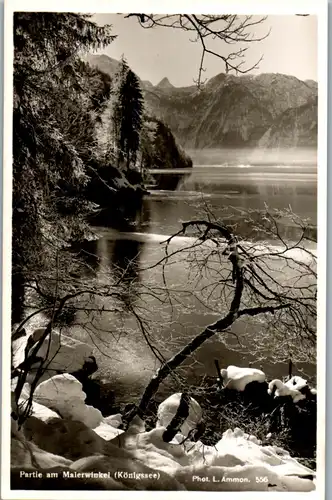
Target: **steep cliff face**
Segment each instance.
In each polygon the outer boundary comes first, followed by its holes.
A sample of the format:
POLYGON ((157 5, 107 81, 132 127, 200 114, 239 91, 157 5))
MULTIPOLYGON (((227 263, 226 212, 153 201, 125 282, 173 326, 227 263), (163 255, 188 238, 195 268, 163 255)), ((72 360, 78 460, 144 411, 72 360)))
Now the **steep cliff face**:
POLYGON ((141 142, 142 160, 142 165, 146 168, 160 169, 161 168, 171 168, 175 169, 180 168, 192 168, 192 161, 190 158, 177 143, 169 127, 159 120, 152 117, 146 117, 145 119, 141 142))
MULTIPOLYGON (((159 118, 169 125, 181 145, 188 148, 231 147, 244 147, 257 146, 260 140, 272 126, 279 124, 279 118, 285 111, 305 106, 309 109, 312 116, 317 112, 313 101, 317 95, 317 89, 314 82, 303 82, 294 77, 286 75, 270 74, 237 77, 230 75, 220 74, 210 80, 200 93, 195 87, 165 89, 158 87, 145 90, 145 97, 148 109, 159 118)), ((307 123, 308 131, 306 130, 305 115, 303 115, 300 127, 293 131, 291 125, 287 129, 287 140, 283 141, 284 135, 280 136, 279 146, 299 145, 310 136, 310 145, 315 145, 317 138, 311 125, 312 119, 307 123), (299 137, 303 133, 305 138, 299 137)), ((293 113, 295 129, 297 113, 293 113)))
MULTIPOLYGON (((237 76, 221 73, 210 79, 199 92, 195 85, 181 88, 175 87, 165 77, 155 87, 149 82, 142 82, 147 112, 150 116, 155 116, 169 126, 181 146, 187 148, 250 147, 262 145, 266 147, 295 147, 304 145, 313 147, 317 145, 317 83, 311 80, 301 81, 294 76, 278 74, 245 75, 237 76)), ((89 62, 111 74, 115 65, 114 60, 111 59, 107 69, 106 56, 90 56, 89 62)))
POLYGON ((259 142, 259 146, 271 148, 275 148, 281 145, 285 147, 315 147, 317 144, 317 108, 318 100, 315 98, 303 105, 295 108, 291 108, 282 113, 274 122, 262 137, 259 142))

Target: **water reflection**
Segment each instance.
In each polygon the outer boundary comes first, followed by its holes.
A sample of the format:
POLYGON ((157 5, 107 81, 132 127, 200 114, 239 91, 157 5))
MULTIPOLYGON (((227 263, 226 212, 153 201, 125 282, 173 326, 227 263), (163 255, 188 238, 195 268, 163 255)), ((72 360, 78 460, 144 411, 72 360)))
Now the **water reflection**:
MULTIPOLYGON (((284 197, 262 198, 258 196, 254 198, 245 196, 220 196, 203 200, 198 198, 168 198, 164 195, 161 199, 153 196, 144 200, 144 206, 148 207, 151 214, 150 232, 168 235, 175 233, 180 229, 182 221, 198 218, 206 218, 211 215, 206 210, 211 212, 215 218, 232 227, 235 232, 243 238, 264 241, 268 239, 266 233, 257 231, 254 221, 260 219, 259 210, 265 210, 264 202, 268 202, 270 208, 280 210, 287 208, 284 197), (253 222, 248 224, 248 218, 238 210, 257 210, 257 212, 249 214, 253 222)), ((317 238, 316 217, 311 197, 292 198, 292 209, 295 214, 302 213, 304 218, 308 218, 306 235, 314 240, 317 238)), ((299 241, 303 230, 290 219, 285 218, 279 220, 280 236, 291 242, 299 241)))
POLYGON ((187 173, 183 172, 177 173, 171 172, 167 171, 167 175, 162 170, 160 171, 156 170, 151 170, 150 173, 153 182, 152 187, 154 189, 174 191, 180 188, 186 178, 187 179, 191 177, 191 173, 187 173))
POLYGON ((109 264, 115 276, 120 281, 121 279, 121 289, 124 301, 128 306, 132 305, 138 293, 140 284, 140 255, 145 244, 142 242, 129 239, 117 239, 107 241, 107 249, 109 264))
MULTIPOLYGON (((228 168, 228 175, 224 170, 213 167, 194 168, 192 173, 183 177, 179 174, 157 174, 167 180, 166 185, 176 187, 176 191, 153 191, 143 199, 141 206, 132 207, 120 224, 120 216, 114 224, 107 218, 96 230, 101 236, 98 241, 88 242, 82 246, 80 256, 83 262, 82 273, 87 279, 95 274, 100 281, 105 279, 105 270, 122 277, 124 299, 130 306, 137 297, 140 288, 150 277, 141 270, 162 257, 162 250, 159 244, 166 236, 179 231, 182 221, 206 215, 206 203, 214 215, 235 228, 242 237, 256 240, 266 240, 266 234, 255 231, 239 213, 237 209, 254 210, 264 209, 265 203, 271 208, 284 209, 291 205, 293 211, 302 217, 310 219, 309 236, 316 239, 317 191, 315 167, 310 166, 289 171, 285 181, 284 169, 270 168, 269 175, 265 176, 263 167, 232 172, 228 168)), ((155 361, 144 340, 137 335, 128 334, 119 344, 113 343, 108 355, 118 354, 120 362, 113 361, 111 368, 107 359, 98 359, 101 371, 118 385, 127 381, 131 400, 135 389, 139 393, 155 369, 155 361)), ((160 336, 164 346, 175 352, 205 326, 210 320, 214 322, 215 316, 208 317, 199 305, 193 307, 189 316, 178 311, 177 323, 163 321, 158 303, 151 303, 150 308, 160 326, 155 334, 160 336)), ((216 337, 204 345, 197 353, 197 363, 187 366, 186 376, 192 381, 208 373, 214 376, 213 358, 217 355, 223 365, 232 364, 243 365, 249 361, 255 362, 250 356, 227 350, 221 340, 216 337)), ((168 279, 171 286, 186 283, 186 269, 182 262, 178 262, 171 269, 168 279)), ((281 221, 281 237, 288 241, 296 241, 299 237, 299 229, 286 219, 281 221)), ((256 329, 257 325, 239 322, 234 327, 234 332, 240 335, 247 329, 256 329)), ((267 370, 271 376, 280 377, 280 365, 268 365, 267 370)), ((109 326, 109 318, 98 316, 99 326, 106 331, 109 326)), ((128 333, 134 329, 129 317, 123 318, 128 333)), ((155 269, 153 279, 159 279, 155 269)))
POLYGON ((149 228, 151 219, 151 206, 148 204, 144 204, 143 201, 137 209, 132 225, 136 227, 137 228, 136 230, 147 232, 149 228))
POLYGON ((87 277, 93 276, 99 268, 101 259, 98 251, 98 239, 90 241, 86 241, 81 244, 81 248, 78 254, 79 259, 81 260, 84 271, 82 274, 87 277))

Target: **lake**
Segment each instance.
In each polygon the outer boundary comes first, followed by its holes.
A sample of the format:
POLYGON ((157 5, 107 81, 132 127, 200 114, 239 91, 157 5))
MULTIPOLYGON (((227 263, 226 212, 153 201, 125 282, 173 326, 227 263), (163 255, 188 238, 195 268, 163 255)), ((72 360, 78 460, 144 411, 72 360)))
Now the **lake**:
MULTIPOLYGON (((97 241, 88 243, 87 250, 99 258, 93 263, 102 281, 105 269, 128 270, 131 282, 128 286, 128 301, 136 301, 135 297, 146 283, 163 284, 160 269, 147 269, 164 256, 161 242, 181 228, 181 222, 202 216, 207 209, 217 217, 224 218, 226 209, 232 212, 230 223, 237 223, 237 232, 244 238, 259 239, 237 215, 236 209, 263 209, 266 203, 270 208, 283 209, 291 206, 292 210, 303 218, 310 219, 314 235, 317 216, 317 175, 316 152, 311 150, 293 151, 201 150, 190 151, 194 164, 192 171, 150 171, 152 180, 177 176, 176 190, 161 189, 157 186, 146 195, 134 221, 123 232, 110 227, 98 227, 95 231, 101 236, 97 241)), ((102 376, 114 382, 117 399, 123 401, 132 401, 139 396, 159 364, 146 342, 134 319, 129 315, 122 314, 120 318, 104 314, 95 316, 91 329, 96 347, 96 355, 102 376), (109 357, 101 357, 99 349, 109 357)), ((146 296, 146 302, 137 306, 150 310, 148 316, 151 321, 150 334, 152 343, 157 344, 165 357, 170 356, 207 325, 217 319, 215 312, 206 310, 198 301, 188 297, 183 299, 183 304, 160 305, 156 296, 146 296)), ((215 376, 214 358, 219 358, 221 368, 231 364, 247 366, 250 361, 254 367, 265 369, 269 377, 278 378, 287 374, 286 365, 276 362, 271 351, 265 360, 256 355, 253 348, 244 341, 244 347, 240 349, 225 347, 221 334, 204 344, 186 366, 185 377, 190 382, 200 383, 204 374, 215 376)), ((166 275, 169 287, 194 286, 188 280, 188 268, 181 258, 172 264, 166 275)), ((283 237, 290 241, 296 240, 296 228, 291 224, 285 223, 282 230, 283 237)), ((235 334, 241 335, 255 326, 239 320, 232 329, 235 334)), ((74 334, 83 340, 91 342, 90 335, 74 326, 74 334)), ((306 365, 300 366, 313 381, 315 376, 315 367, 306 365)), ((185 241, 179 237, 174 240, 172 249, 180 248, 185 241)), ((166 395, 171 390, 166 383, 162 391, 166 395)), ((83 318, 83 313, 78 313, 78 321, 83 318)), ((235 346, 235 338, 228 341, 235 346)))

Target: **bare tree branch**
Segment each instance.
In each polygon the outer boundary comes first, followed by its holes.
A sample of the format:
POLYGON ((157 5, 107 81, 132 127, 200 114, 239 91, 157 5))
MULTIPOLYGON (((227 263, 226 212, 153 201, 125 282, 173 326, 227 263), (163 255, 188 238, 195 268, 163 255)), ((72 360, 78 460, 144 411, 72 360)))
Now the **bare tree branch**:
POLYGON ((219 59, 224 63, 226 73, 232 70, 241 74, 245 74, 257 68, 263 57, 261 57, 252 65, 248 67, 244 67, 244 62, 243 58, 247 51, 247 47, 242 47, 241 44, 245 44, 262 41, 269 36, 270 30, 262 36, 255 36, 252 30, 264 22, 268 17, 243 16, 233 15, 206 15, 184 14, 163 15, 130 13, 124 17, 127 18, 136 17, 140 25, 145 29, 149 29, 159 27, 177 29, 193 34, 194 38, 190 40, 195 43, 200 43, 202 50, 198 73, 198 79, 195 81, 199 89, 205 82, 202 77, 205 70, 204 65, 206 55, 209 54, 219 59), (223 46, 232 45, 233 44, 237 45, 234 51, 229 51, 225 56, 222 50, 223 46))

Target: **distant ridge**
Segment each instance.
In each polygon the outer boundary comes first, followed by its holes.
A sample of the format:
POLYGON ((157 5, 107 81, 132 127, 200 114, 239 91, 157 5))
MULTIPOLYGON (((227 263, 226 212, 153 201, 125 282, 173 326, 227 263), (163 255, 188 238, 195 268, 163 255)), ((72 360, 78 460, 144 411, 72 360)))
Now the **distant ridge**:
POLYGON ((96 67, 103 72, 109 74, 112 78, 118 70, 120 66, 120 62, 119 61, 108 56, 104 54, 98 55, 86 54, 83 59, 87 61, 90 65, 96 67))
POLYGON ((145 80, 141 82, 142 84, 146 89, 153 88, 153 84, 149 81, 147 80, 145 80))
MULTIPOLYGON (((317 147, 317 103, 318 87, 317 82, 310 80, 302 81, 291 75, 272 73, 264 73, 256 75, 247 74, 239 76, 231 74, 220 73, 207 81, 200 92, 196 86, 174 87, 166 76, 154 87, 150 81, 140 81, 144 91, 146 109, 148 113, 167 124, 181 146, 187 148, 258 147, 280 147, 293 148, 305 146, 317 147)), ((89 63, 112 76, 117 72, 120 62, 105 55, 91 55, 86 58, 89 63)))
POLYGON ((170 82, 168 78, 166 77, 164 77, 156 86, 157 88, 162 89, 171 89, 175 88, 170 82))

